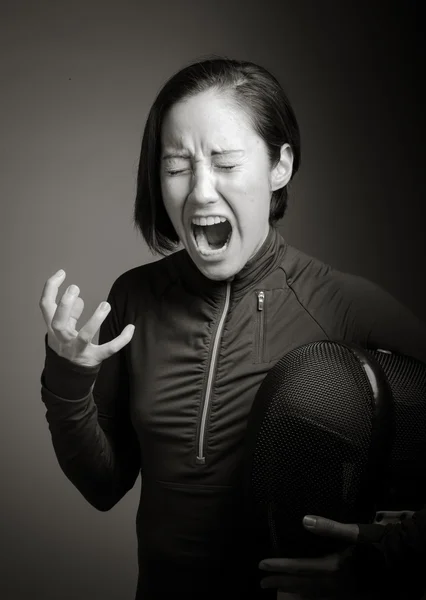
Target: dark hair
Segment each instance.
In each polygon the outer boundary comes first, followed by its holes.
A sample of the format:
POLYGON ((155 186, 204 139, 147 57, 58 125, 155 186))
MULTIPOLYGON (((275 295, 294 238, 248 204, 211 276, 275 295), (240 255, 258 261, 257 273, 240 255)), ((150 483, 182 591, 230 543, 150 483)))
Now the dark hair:
MULTIPOLYGON (((240 61, 223 58, 212 58, 194 63, 182 69, 168 80, 159 93, 150 110, 144 130, 138 172, 136 197, 134 209, 134 224, 141 232, 150 249, 154 252, 164 254, 176 248, 179 239, 164 206, 160 184, 161 130, 164 119, 171 107, 180 101, 215 87, 220 91, 232 92, 233 98, 248 115, 256 132, 262 137, 267 146, 272 166, 280 159, 280 147, 287 142, 293 151, 293 177, 299 168, 300 160, 300 135, 296 118, 289 101, 277 79, 264 68, 250 62, 240 61)), ((273 192, 271 203, 269 223, 273 224, 283 217, 287 206, 288 197, 287 186, 273 192)))

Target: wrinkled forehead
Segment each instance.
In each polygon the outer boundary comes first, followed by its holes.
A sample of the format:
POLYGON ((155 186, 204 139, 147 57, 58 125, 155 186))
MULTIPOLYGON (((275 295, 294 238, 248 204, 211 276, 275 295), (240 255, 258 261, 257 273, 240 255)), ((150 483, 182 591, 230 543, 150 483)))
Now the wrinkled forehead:
POLYGON ((215 90, 208 90, 175 103, 169 110, 163 120, 161 131, 161 143, 163 152, 174 150, 178 152, 183 152, 196 145, 209 145, 227 150, 239 143, 250 143, 250 138, 257 135, 253 128, 251 121, 246 110, 235 101, 230 92, 219 92, 215 90))

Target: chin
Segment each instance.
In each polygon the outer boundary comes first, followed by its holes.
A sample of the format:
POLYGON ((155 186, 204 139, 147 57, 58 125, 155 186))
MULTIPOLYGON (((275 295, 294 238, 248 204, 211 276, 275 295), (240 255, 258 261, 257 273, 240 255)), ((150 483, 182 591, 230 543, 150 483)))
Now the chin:
POLYGON ((236 265, 216 264, 211 264, 209 265, 196 263, 197 267, 204 276, 211 280, 216 281, 225 281, 235 276, 241 269, 241 267, 236 265))

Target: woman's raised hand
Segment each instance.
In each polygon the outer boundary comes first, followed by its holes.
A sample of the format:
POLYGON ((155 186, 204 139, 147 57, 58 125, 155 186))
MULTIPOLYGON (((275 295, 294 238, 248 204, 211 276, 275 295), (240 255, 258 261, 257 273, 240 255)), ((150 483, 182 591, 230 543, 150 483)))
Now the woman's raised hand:
POLYGON ((56 301, 59 287, 63 282, 66 275, 64 271, 60 270, 48 279, 45 283, 39 305, 48 330, 48 345, 59 355, 80 366, 97 366, 105 359, 117 352, 127 344, 132 338, 134 331, 134 325, 127 325, 119 335, 107 343, 101 345, 91 344, 93 339, 109 312, 111 307, 108 302, 102 302, 95 311, 93 315, 78 332, 76 328, 77 321, 81 315, 84 307, 84 302, 79 296, 80 291, 78 287, 73 285, 69 286, 61 298, 58 305, 56 301))

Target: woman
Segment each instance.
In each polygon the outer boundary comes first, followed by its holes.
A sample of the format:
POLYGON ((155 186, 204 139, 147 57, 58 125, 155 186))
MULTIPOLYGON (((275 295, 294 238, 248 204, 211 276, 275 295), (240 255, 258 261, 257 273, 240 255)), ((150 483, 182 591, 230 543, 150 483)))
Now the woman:
POLYGON ((48 329, 42 391, 55 450, 62 469, 89 502, 101 511, 111 509, 131 487, 141 471, 143 482, 137 521, 139 569, 137 600, 169 597, 244 598, 265 597, 259 586, 258 558, 249 552, 249 532, 241 517, 241 466, 246 422, 255 393, 269 369, 291 348, 320 339, 341 339, 364 345, 398 351, 426 361, 426 333, 424 325, 383 290, 361 278, 341 273, 288 245, 274 227, 286 210, 288 185, 298 169, 300 160, 299 130, 293 110, 278 81, 264 69, 251 63, 217 59, 193 64, 177 73, 161 90, 150 111, 143 136, 134 219, 151 249, 166 254, 181 242, 184 248, 156 262, 132 269, 116 279, 108 298, 78 332, 76 323, 84 307, 77 287, 69 287, 56 305, 57 292, 66 275, 60 271, 47 281, 40 304, 48 329), (100 326, 99 345, 90 343, 100 326))

